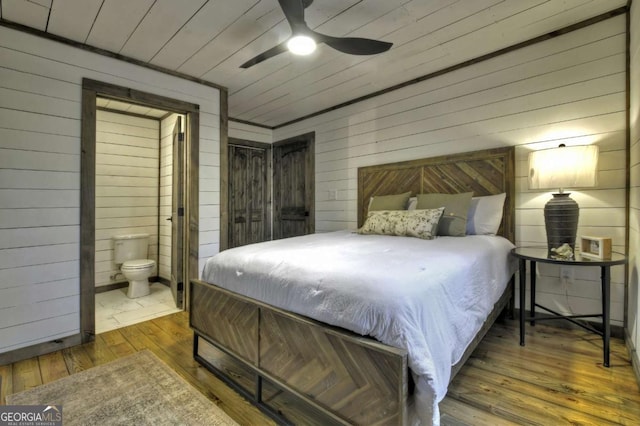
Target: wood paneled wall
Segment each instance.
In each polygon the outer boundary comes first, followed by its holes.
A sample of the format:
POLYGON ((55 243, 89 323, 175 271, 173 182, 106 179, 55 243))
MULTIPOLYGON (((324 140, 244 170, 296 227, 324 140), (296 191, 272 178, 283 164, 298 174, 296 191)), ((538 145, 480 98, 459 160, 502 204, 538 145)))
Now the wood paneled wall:
MULTIPOLYGON (((578 234, 612 236, 616 251, 625 251, 625 16, 619 16, 579 30, 536 44, 358 103, 275 130, 273 139, 278 140, 310 131, 316 131, 316 229, 321 232, 356 227, 357 167, 505 146, 516 146, 516 242, 521 245, 544 245, 546 241, 542 208, 552 193, 527 190, 527 157, 529 150, 555 146, 561 141, 570 144, 597 143, 601 150, 598 188, 574 192, 573 198, 582 206, 578 234)), ((585 268, 575 269, 575 282, 565 288, 560 284, 558 268, 540 267, 539 302, 566 311, 597 312, 601 309, 598 271, 585 268)), ((612 316, 614 325, 622 325, 624 308, 624 268, 612 268, 612 316)))
POLYGON ((109 279, 120 270, 114 262, 113 236, 117 235, 142 233, 149 234, 149 249, 148 258, 158 262, 159 153, 159 121, 98 110, 96 120, 96 230, 95 285, 98 287, 124 281, 122 274, 114 280, 109 279))
POLYGON ((197 104, 200 108, 200 195, 199 257, 201 261, 218 251, 218 235, 210 230, 219 229, 219 180, 220 94, 219 90, 107 57, 91 53, 12 29, 0 26, 0 354, 77 334, 79 330, 79 263, 80 133, 82 78, 85 77, 197 104))
POLYGON ((629 273, 627 334, 631 345, 635 350, 632 354, 637 374, 640 378, 640 359, 637 351, 640 347, 640 316, 638 312, 640 305, 640 2, 637 0, 632 2, 630 16, 630 149, 630 175, 629 238, 629 273))

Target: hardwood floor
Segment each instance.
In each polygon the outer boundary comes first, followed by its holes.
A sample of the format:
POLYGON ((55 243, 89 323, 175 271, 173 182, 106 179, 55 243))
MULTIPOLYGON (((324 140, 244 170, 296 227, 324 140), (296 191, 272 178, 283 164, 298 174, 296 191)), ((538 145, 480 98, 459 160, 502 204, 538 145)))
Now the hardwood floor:
MULTIPOLYGON (((602 366, 600 337, 578 330, 569 330, 543 325, 527 328, 527 346, 519 347, 517 321, 508 321, 493 327, 450 386, 448 395, 440 405, 443 425, 494 425, 527 424, 531 425, 592 424, 596 425, 617 424, 640 425, 640 392, 623 341, 613 338, 610 369, 602 366)), ((188 327, 188 314, 182 312, 98 335, 94 342, 0 367, 0 403, 4 404, 7 395, 49 382, 148 348, 195 387, 242 425, 258 425, 275 424, 257 409, 192 359, 192 333, 188 327)))

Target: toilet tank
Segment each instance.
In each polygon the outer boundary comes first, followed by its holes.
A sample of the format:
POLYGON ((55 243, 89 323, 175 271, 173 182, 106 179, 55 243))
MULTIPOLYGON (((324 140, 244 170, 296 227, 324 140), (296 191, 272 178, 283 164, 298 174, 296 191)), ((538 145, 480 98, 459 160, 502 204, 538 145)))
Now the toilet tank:
POLYGON ((147 259, 148 253, 148 246, 149 234, 131 234, 127 235, 118 235, 113 237, 114 243, 114 263, 121 264, 128 260, 143 259, 147 259))

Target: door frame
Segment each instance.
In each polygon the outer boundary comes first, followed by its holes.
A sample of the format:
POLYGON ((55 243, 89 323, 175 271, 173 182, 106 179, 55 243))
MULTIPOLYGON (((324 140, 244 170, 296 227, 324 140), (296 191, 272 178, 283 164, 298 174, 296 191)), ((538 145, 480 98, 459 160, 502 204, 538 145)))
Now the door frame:
MULTIPOLYGON (((185 203, 184 246, 188 254, 188 264, 184 270, 185 282, 198 277, 199 187, 199 105, 90 79, 82 78, 81 127, 81 161, 80 218, 80 332, 82 344, 91 341, 95 338, 95 194, 96 126, 97 96, 165 110, 186 115, 185 172, 185 203)), ((187 299, 188 285, 183 295, 187 299)))
MULTIPOLYGON (((292 144, 303 142, 307 144, 308 149, 306 161, 305 175, 305 179, 309 184, 305 191, 305 196, 309 211, 309 216, 306 233, 311 234, 315 232, 315 132, 311 132, 299 135, 272 143, 272 157, 276 155, 276 148, 292 144)), ((278 218, 277 212, 279 201, 275 195, 278 192, 275 187, 276 181, 275 174, 277 170, 273 166, 272 181, 272 208, 273 212, 272 217, 272 238, 279 234, 279 228, 280 224, 276 222, 278 218)), ((275 164, 275 159, 272 158, 272 164, 275 164)))
MULTIPOLYGON (((172 156, 171 175, 172 180, 171 213, 171 261, 169 285, 177 308, 183 309, 185 292, 183 287, 186 287, 184 269, 185 258, 184 247, 184 239, 185 224, 184 220, 185 196, 185 147, 187 142, 186 133, 186 118, 183 126, 182 120, 182 116, 178 114, 172 130, 171 145, 172 156)), ((160 238, 160 232, 157 237, 160 238)))
MULTIPOLYGON (((235 146, 265 150, 267 163, 265 173, 266 178, 264 199, 265 201, 265 213, 264 217, 265 231, 264 240, 270 240, 272 237, 272 151, 272 145, 268 143, 259 142, 229 137, 227 145, 227 152, 228 154, 230 146, 235 146)), ((231 180, 227 174, 227 195, 226 212, 228 220, 227 225, 227 229, 232 229, 230 225, 233 218, 231 214, 232 205, 229 201, 230 196, 229 187, 231 184, 231 180)), ((225 234, 225 248, 230 247, 231 232, 230 231, 225 234)), ((231 156, 227 155, 227 168, 229 174, 232 170, 228 167, 231 160, 231 156)))

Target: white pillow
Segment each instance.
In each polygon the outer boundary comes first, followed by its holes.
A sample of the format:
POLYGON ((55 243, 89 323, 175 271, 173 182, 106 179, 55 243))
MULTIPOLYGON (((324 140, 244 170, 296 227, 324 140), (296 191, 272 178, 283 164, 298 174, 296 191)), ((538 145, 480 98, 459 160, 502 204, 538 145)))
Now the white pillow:
POLYGON ((467 217, 466 230, 466 235, 495 235, 499 228, 503 214, 503 208, 506 197, 506 193, 501 194, 472 198, 467 217))

